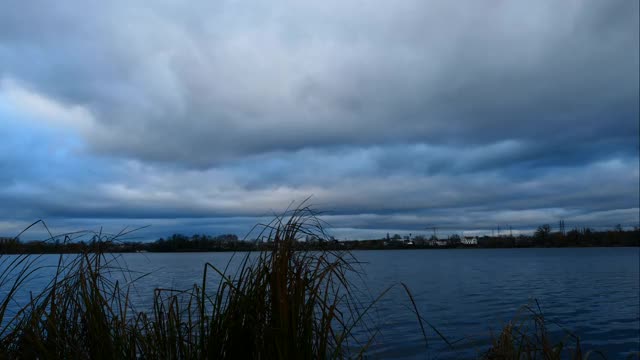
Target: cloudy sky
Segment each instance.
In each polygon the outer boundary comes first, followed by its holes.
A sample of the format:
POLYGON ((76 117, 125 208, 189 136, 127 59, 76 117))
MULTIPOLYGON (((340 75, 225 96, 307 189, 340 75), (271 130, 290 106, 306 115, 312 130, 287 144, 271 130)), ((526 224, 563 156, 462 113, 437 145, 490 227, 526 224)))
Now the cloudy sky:
POLYGON ((639 2, 626 0, 576 1, 276 1, 152 1, 56 1, 26 1, 4 3, 0 16, 0 235, 14 235, 31 221, 43 218, 56 231, 151 225, 140 236, 150 238, 175 232, 237 233, 242 236, 256 222, 308 197, 341 238, 368 237, 393 232, 427 232, 426 227, 485 232, 497 227, 523 229, 564 219, 568 226, 638 225, 639 218, 639 2))

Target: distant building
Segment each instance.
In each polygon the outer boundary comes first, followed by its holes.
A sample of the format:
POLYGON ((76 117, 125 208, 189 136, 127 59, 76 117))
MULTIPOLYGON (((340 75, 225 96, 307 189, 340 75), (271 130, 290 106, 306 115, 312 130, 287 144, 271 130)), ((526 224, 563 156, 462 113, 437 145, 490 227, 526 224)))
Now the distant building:
POLYGON ((478 244, 478 240, 477 236, 465 236, 461 239, 461 243, 464 245, 476 245, 478 244))
POLYGON ((413 241, 416 246, 417 245, 421 246, 426 244, 427 242, 427 241, 423 235, 418 235, 413 238, 413 241))
POLYGON ((432 237, 428 242, 429 245, 432 246, 448 246, 449 244, 449 242, 447 240, 443 240, 432 237))

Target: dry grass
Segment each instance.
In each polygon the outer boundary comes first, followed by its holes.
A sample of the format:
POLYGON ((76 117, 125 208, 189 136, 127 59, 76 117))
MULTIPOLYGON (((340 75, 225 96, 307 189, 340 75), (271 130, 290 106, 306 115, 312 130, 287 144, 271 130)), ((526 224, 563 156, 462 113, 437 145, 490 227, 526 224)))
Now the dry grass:
MULTIPOLYGON (((524 360, 553 360, 570 359, 574 360, 607 359, 601 351, 594 350, 583 352, 578 336, 558 324, 548 321, 544 316, 537 300, 531 305, 523 306, 515 318, 506 325, 498 336, 493 339, 491 348, 485 354, 484 359, 489 360, 511 359, 524 360), (549 330, 550 325, 558 328, 558 332, 565 335, 560 339, 553 336, 549 330)), ((638 358, 634 355, 630 355, 629 359, 638 358)))
POLYGON ((201 283, 189 290, 155 289, 153 307, 148 311, 134 312, 129 299, 131 282, 124 284, 114 280, 110 273, 125 270, 113 259, 98 251, 75 256, 60 257, 55 276, 42 292, 34 297, 13 316, 5 318, 6 309, 11 306, 14 296, 28 278, 38 270, 34 256, 17 256, 4 266, 5 273, 0 274, 0 285, 9 289, 0 307, 0 358, 99 358, 201 359, 208 358, 333 358, 356 357, 365 353, 373 334, 364 343, 353 335, 353 329, 362 322, 371 304, 363 305, 351 293, 350 273, 355 273, 355 260, 346 252, 325 251, 319 252, 295 251, 295 243, 301 237, 307 235, 323 236, 322 225, 311 209, 300 207, 260 227, 272 246, 254 256, 245 255, 237 272, 232 275, 212 264, 205 264, 201 283), (217 288, 209 289, 207 278, 215 275, 220 278, 217 288))
MULTIPOLYGON (((37 255, 0 256, 0 359, 34 358, 45 359, 119 359, 126 358, 157 359, 207 359, 211 358, 298 359, 358 358, 365 356, 379 330, 370 328, 368 312, 390 288, 368 303, 359 302, 352 279, 359 279, 358 264, 349 252, 333 251, 298 251, 295 245, 298 239, 308 235, 326 238, 321 222, 311 208, 302 206, 257 227, 261 232, 258 237, 268 239, 269 249, 243 256, 238 269, 231 274, 228 267, 223 269, 208 263, 204 265, 201 282, 187 290, 155 289, 152 308, 137 312, 130 302, 130 293, 135 280, 118 258, 101 252, 101 243, 115 241, 123 233, 111 236, 94 233, 95 246, 93 251, 78 255, 61 255, 55 268, 55 275, 40 293, 32 294, 25 305, 17 306, 16 298, 27 282, 41 271, 37 255), (354 335, 356 327, 368 330, 366 337, 354 335), (212 278, 219 278, 217 286, 210 286, 212 278), (9 315, 9 308, 19 309, 9 315)), ((545 320, 538 308, 524 307, 526 314, 508 324, 494 340, 484 359, 586 359, 602 354, 595 352, 583 354, 577 337, 569 333, 565 339, 555 343, 551 341, 545 320)), ((428 356, 427 329, 452 347, 451 343, 419 314, 417 305, 407 286, 402 284, 424 339, 428 356)), ((72 240, 73 234, 67 234, 65 240, 72 240)))

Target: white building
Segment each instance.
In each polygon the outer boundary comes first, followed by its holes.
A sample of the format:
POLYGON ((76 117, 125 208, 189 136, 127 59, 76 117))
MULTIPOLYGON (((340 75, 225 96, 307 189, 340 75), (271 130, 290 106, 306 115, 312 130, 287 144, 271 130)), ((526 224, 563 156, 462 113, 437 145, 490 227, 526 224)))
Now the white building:
POLYGON ((427 243, 431 246, 448 246, 449 244, 450 243, 446 240, 436 239, 432 239, 427 243))
POLYGON ((478 240, 477 236, 465 236, 461 239, 461 243, 464 245, 476 245, 478 244, 478 240))

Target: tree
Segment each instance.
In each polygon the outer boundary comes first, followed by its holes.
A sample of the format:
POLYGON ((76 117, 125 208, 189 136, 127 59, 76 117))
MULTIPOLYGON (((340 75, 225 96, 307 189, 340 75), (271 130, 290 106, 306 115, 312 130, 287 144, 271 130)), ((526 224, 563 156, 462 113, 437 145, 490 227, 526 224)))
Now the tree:
POLYGON ((449 238, 450 243, 454 245, 462 243, 461 242, 461 237, 457 234, 452 234, 449 238))
POLYGON ((543 225, 538 227, 534 234, 535 239, 545 244, 546 244, 549 239, 549 235, 551 231, 551 228, 549 224, 545 224, 543 225))

